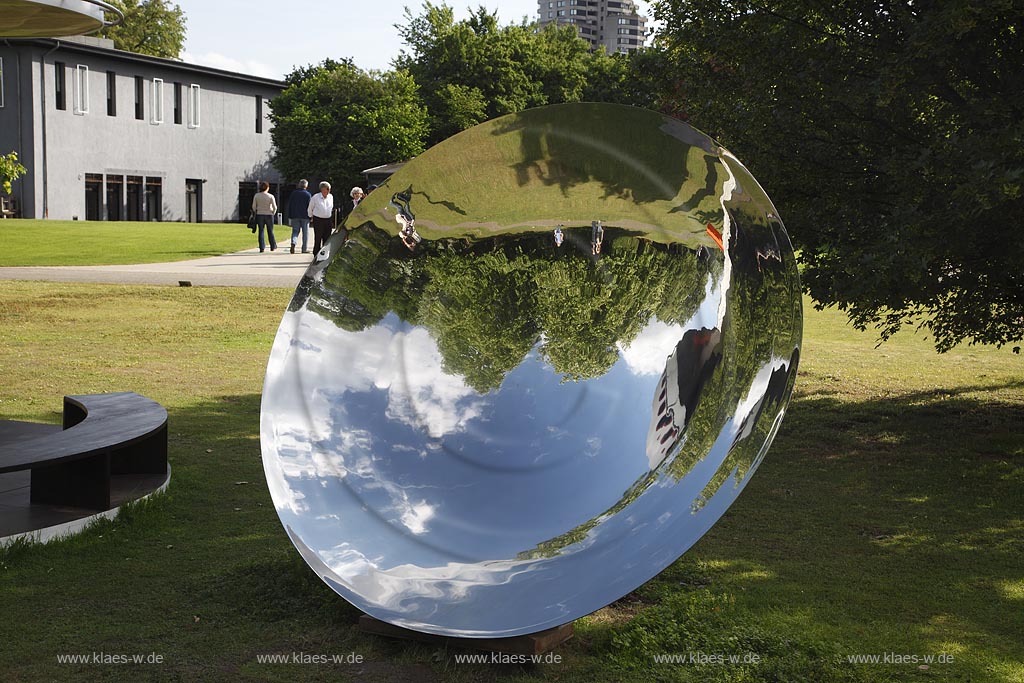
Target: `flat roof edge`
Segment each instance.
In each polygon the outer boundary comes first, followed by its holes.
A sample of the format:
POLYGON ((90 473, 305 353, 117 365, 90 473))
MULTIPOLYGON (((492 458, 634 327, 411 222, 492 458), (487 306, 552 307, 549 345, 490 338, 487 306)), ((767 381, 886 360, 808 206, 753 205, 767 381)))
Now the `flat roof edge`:
POLYGON ((177 60, 159 57, 53 38, 1 38, 0 44, 8 44, 13 47, 20 45, 35 45, 40 47, 49 48, 59 45, 62 50, 97 54, 123 60, 137 62, 157 66, 169 67, 175 69, 264 85, 284 90, 287 85, 285 81, 230 71, 177 60))

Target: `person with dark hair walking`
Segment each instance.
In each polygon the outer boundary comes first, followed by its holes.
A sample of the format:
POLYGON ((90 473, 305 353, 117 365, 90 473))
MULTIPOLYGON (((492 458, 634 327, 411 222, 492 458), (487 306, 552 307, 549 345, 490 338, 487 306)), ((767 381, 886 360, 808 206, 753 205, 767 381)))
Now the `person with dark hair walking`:
POLYGON ((302 253, 308 253, 308 230, 310 221, 307 213, 311 195, 307 189, 308 181, 303 179, 298 182, 298 189, 291 193, 288 204, 288 218, 292 229, 290 253, 294 254, 300 231, 302 239, 301 249, 302 253))
POLYGON ((273 232, 274 219, 277 209, 276 199, 269 192, 269 182, 261 181, 259 185, 260 191, 253 197, 252 210, 256 216, 256 224, 258 231, 259 252, 264 252, 265 248, 264 227, 266 230, 272 252, 277 249, 277 243, 273 232))

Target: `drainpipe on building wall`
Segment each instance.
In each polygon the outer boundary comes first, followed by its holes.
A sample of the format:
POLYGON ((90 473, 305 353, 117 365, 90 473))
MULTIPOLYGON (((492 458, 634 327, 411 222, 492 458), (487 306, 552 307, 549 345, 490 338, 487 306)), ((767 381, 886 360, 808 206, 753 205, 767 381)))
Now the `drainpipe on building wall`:
MULTIPOLYGON (((14 51, 17 59, 16 66, 17 80, 18 134, 18 153, 24 156, 23 116, 22 113, 23 102, 22 97, 22 91, 21 56, 19 51, 14 51)), ((18 203, 23 215, 25 206, 24 197, 24 182, 18 185, 18 203)), ((14 50, 9 41, 5 39, 4 42, 8 49, 14 50)))
POLYGON ((43 205, 43 219, 48 218, 48 193, 47 170, 47 139, 46 135, 47 131, 46 113, 47 105, 46 94, 47 90, 46 75, 46 58, 58 49, 61 44, 57 39, 55 46, 44 54, 41 60, 42 128, 42 136, 41 140, 42 144, 41 162, 43 205))

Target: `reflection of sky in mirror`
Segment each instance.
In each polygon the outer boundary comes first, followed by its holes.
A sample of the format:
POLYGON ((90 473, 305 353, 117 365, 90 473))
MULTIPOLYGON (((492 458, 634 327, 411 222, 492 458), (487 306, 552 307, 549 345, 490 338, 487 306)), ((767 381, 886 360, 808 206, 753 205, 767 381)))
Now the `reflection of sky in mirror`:
MULTIPOLYGON (((501 559, 500 551, 489 557, 460 557, 448 547, 435 548, 413 529, 404 532, 378 515, 368 514, 356 490, 337 487, 325 495, 316 490, 319 481, 308 487, 310 497, 330 504, 333 515, 315 520, 297 518, 303 529, 302 543, 312 549, 323 564, 331 584, 369 602, 395 623, 422 627, 424 620, 446 620, 450 632, 474 635, 481 626, 457 608, 461 601, 474 599, 485 591, 487 608, 516 611, 526 603, 547 606, 538 612, 556 623, 568 613, 567 603, 581 604, 586 612, 602 607, 604 598, 584 588, 587 583, 568 580, 583 572, 610 591, 627 590, 631 570, 663 567, 702 536, 726 510, 755 471, 750 467, 740 482, 730 477, 694 511, 691 507, 734 447, 754 451, 762 444, 736 440, 738 427, 765 393, 771 371, 787 364, 775 359, 762 367, 749 391, 740 398, 736 417, 725 422, 709 453, 678 482, 666 476, 620 512, 609 517, 559 557, 530 560, 501 559), (338 525, 341 520, 355 520, 355 524, 338 525), (664 544, 665 538, 674 538, 676 543, 664 544)), ((429 451, 423 460, 446 455, 441 451, 429 451)), ((529 523, 529 516, 518 518, 529 523)))
MULTIPOLYGON (((649 415, 635 406, 649 404, 658 377, 631 371, 630 363, 621 361, 603 376, 584 383, 564 382, 534 351, 506 377, 499 390, 480 395, 443 369, 440 354, 426 330, 407 325, 390 314, 380 324, 360 332, 347 332, 311 311, 286 314, 298 318, 303 341, 280 339, 277 344, 287 344, 287 361, 276 366, 281 373, 296 373, 294 386, 318 387, 309 398, 279 392, 267 397, 264 410, 274 414, 282 490, 274 497, 280 507, 299 513, 329 507, 336 496, 348 496, 397 530, 414 535, 421 546, 442 548, 453 557, 476 560, 514 555, 596 516, 618 501, 627 487, 648 469, 644 446, 649 415), (568 496, 575 502, 570 510, 563 504, 568 496)), ((325 519, 322 543, 308 536, 303 538, 310 547, 331 547, 337 542, 337 524, 325 519)), ((375 540, 376 533, 348 541, 363 550, 380 544, 375 554, 385 559, 389 543, 375 540)), ((662 366, 677 337, 659 351, 662 366)))

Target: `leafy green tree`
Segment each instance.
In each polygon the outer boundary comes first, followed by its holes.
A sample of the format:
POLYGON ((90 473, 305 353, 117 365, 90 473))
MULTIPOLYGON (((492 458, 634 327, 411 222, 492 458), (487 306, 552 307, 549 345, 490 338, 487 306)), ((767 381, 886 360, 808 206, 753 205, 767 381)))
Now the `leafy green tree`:
POLYGON ((16 180, 21 176, 26 173, 26 169, 18 160, 16 152, 12 151, 8 155, 0 156, 0 188, 9 195, 12 193, 12 182, 16 180))
POLYGON ((406 9, 404 22, 396 27, 407 47, 395 61, 396 66, 409 71, 421 88, 423 100, 430 114, 430 142, 435 143, 484 120, 533 107, 584 99, 592 76, 608 72, 606 90, 615 92, 619 98, 611 101, 625 101, 625 90, 620 86, 627 81, 613 73, 612 59, 602 51, 593 54, 572 27, 551 24, 539 29, 528 22, 500 26, 497 13, 480 6, 467 19, 455 22, 453 9, 445 4, 426 2, 418 16, 406 9))
POLYGON ((322 64, 298 69, 288 76, 286 89, 270 102, 275 167, 290 179, 308 177, 341 185, 356 180, 361 170, 389 161, 408 158, 423 152, 427 126, 426 112, 419 102, 416 85, 408 73, 400 70, 381 73, 363 71, 348 60, 339 61, 325 60, 322 64))
POLYGON ((803 260, 803 282, 820 306, 838 305, 858 328, 878 325, 884 340, 906 324, 924 324, 941 352, 963 341, 1000 345, 1024 339, 1024 242, 1018 235, 1024 220, 1024 63, 1024 6, 1011 0, 922 3, 901 2, 820 4, 806 0, 783 0, 768 7, 755 0, 660 0, 654 15, 664 23, 651 59, 664 62, 659 71, 666 76, 659 102, 661 110, 673 109, 737 153, 766 186, 779 207, 803 260))
POLYGON ((99 35, 113 40, 116 48, 132 52, 174 59, 178 58, 184 45, 186 33, 186 16, 179 6, 166 0, 108 0, 124 13, 124 21, 119 25, 101 30, 99 35))

